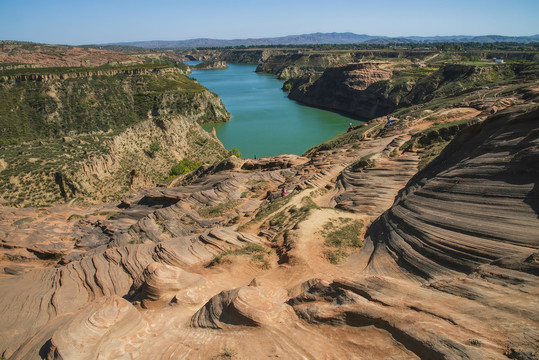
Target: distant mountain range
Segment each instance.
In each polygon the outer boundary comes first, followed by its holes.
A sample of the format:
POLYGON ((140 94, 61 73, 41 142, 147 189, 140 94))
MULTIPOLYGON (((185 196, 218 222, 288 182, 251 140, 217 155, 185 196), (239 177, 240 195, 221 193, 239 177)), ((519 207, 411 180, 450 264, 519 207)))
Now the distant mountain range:
POLYGON ((268 38, 256 38, 224 40, 204 38, 174 41, 163 41, 159 40, 151 41, 126 42, 106 44, 108 45, 132 46, 149 49, 162 48, 188 48, 211 47, 253 46, 268 45, 299 45, 322 44, 362 44, 419 43, 446 42, 477 42, 482 43, 505 42, 530 43, 539 42, 539 34, 530 36, 508 36, 494 35, 472 36, 463 35, 453 36, 438 36, 424 37, 420 36, 400 37, 394 37, 374 36, 363 34, 348 33, 317 33, 268 38))

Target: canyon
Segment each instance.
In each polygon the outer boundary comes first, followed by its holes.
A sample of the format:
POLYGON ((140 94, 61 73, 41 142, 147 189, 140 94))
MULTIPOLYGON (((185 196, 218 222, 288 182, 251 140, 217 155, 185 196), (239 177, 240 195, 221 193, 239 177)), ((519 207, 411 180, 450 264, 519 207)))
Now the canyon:
MULTIPOLYGON (((500 67, 459 64, 432 64, 434 53, 418 61, 357 58, 333 53, 312 57, 299 65, 298 54, 274 54, 260 49, 259 71, 282 73, 292 96, 312 105, 369 117, 368 123, 356 125, 299 155, 288 154, 245 160, 230 155, 211 134, 199 132, 197 112, 149 115, 109 138, 110 149, 147 149, 158 138, 170 139, 160 145, 184 158, 186 149, 194 149, 206 163, 157 187, 139 179, 145 155, 151 165, 163 162, 161 150, 123 160, 114 151, 100 163, 84 160, 72 183, 101 176, 104 168, 127 162, 121 173, 133 174, 133 188, 112 201, 80 203, 65 201, 44 207, 0 205, 0 310, 0 354, 6 359, 110 359, 309 358, 350 359, 366 358, 423 359, 534 359, 538 356, 539 195, 537 181, 539 177, 539 88, 534 64, 500 67), (387 124, 385 111, 391 111, 391 126, 387 124)), ((224 61, 216 49, 185 52, 188 56, 224 61)), ((87 132, 63 135, 56 140, 61 147, 86 138, 87 132)), ((104 176, 102 182, 88 183, 87 188, 99 189, 115 183, 104 176)), ((254 50, 246 50, 240 57, 250 58, 254 50)), ((70 178, 63 179, 64 189, 69 188, 70 178)), ((1 165, 1 176, 11 165, 1 165)))

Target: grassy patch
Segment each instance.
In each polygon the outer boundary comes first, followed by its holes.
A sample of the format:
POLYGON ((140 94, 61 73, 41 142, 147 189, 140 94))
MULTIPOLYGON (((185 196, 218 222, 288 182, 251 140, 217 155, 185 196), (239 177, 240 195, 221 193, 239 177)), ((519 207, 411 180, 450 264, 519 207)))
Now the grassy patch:
POLYGON ((323 228, 322 233, 325 239, 324 243, 325 247, 324 253, 327 259, 333 264, 338 264, 349 256, 350 253, 362 246, 360 238, 363 228, 363 223, 360 221, 353 221, 347 218, 339 218, 337 222, 330 221, 325 224, 323 228))
POLYGON ((12 226, 18 226, 31 223, 32 222, 35 220, 33 217, 27 217, 14 221, 12 224, 12 226))
POLYGON ((277 227, 288 228, 294 226, 305 219, 310 213, 312 209, 318 208, 318 206, 314 203, 310 197, 303 197, 301 200, 301 207, 297 208, 297 207, 293 205, 286 209, 278 213, 272 217, 269 221, 269 225, 273 227, 277 227))
POLYGON ((440 123, 435 125, 430 128, 416 134, 409 140, 403 144, 400 148, 401 151, 413 151, 419 149, 423 151, 419 154, 420 158, 419 169, 423 168, 441 153, 441 152, 458 133, 463 129, 480 121, 476 118, 466 119, 457 121, 440 123))
POLYGON ((221 216, 228 211, 232 209, 241 203, 241 200, 237 200, 225 202, 214 206, 210 206, 198 207, 197 211, 201 217, 208 218, 217 217, 221 216))
POLYGON ((83 219, 84 217, 78 214, 73 214, 68 217, 67 221, 71 221, 76 220, 83 219))
POLYGON ((106 220, 110 219, 113 216, 117 214, 117 211, 102 211, 95 214, 97 215, 105 217, 106 220))
POLYGON ((270 182, 266 180, 261 179, 257 180, 256 179, 254 180, 249 180, 246 184, 250 187, 251 191, 265 190, 270 187, 270 182))
POLYGON ((276 211, 281 208, 285 206, 296 194, 293 194, 282 197, 280 197, 270 202, 264 206, 260 208, 252 221, 256 222, 260 221, 276 211))
POLYGON ((357 172, 362 170, 365 169, 374 167, 376 165, 376 161, 372 158, 378 153, 371 153, 369 154, 364 156, 350 165, 350 167, 352 170, 357 172))
POLYGON ((443 141, 445 142, 440 142, 432 144, 426 147, 420 154, 420 160, 418 166, 418 170, 422 169, 427 165, 435 158, 439 155, 444 148, 449 144, 449 141, 443 141))
POLYGON ((264 269, 268 269, 270 266, 269 260, 265 256, 271 253, 265 247, 257 244, 249 244, 239 249, 227 251, 214 257, 207 266, 210 267, 227 262, 227 256, 249 256, 251 260, 259 266, 264 269))

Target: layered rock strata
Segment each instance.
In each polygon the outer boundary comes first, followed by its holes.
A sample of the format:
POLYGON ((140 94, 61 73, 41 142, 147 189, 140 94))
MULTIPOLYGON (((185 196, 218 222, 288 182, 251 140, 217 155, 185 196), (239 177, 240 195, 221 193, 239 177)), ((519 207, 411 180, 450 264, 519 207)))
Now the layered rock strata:
POLYGON ((399 152, 415 130, 398 127, 339 139, 326 148, 315 148, 309 158, 289 156, 245 161, 235 159, 201 169, 181 187, 147 189, 123 200, 110 217, 79 209, 80 218, 49 234, 53 244, 40 237, 40 254, 60 249, 65 257, 53 266, 17 248, 17 237, 25 249, 32 247, 32 233, 47 230, 47 222, 68 218, 67 210, 0 209, 1 253, 16 261, 15 255, 25 256, 28 268, 5 270, 0 279, 2 325, 1 355, 12 359, 55 358, 204 358, 227 357, 333 358, 384 357, 415 359, 492 358, 536 358, 538 279, 538 219, 537 172, 539 141, 537 129, 538 111, 529 104, 501 112, 463 130, 435 161, 413 176, 420 154, 399 152), (328 232, 356 222, 369 227, 354 234, 363 246, 342 262, 334 265, 326 257, 328 232), (78 224, 77 242, 63 239, 78 224))
POLYGON ((329 284, 313 285, 302 295, 290 300, 299 316, 311 322, 343 324, 354 327, 374 326, 384 330, 420 358, 501 358, 505 355, 511 357, 532 358, 538 354, 534 339, 537 334, 538 265, 537 261, 539 245, 535 234, 539 233, 537 179, 538 148, 537 121, 539 113, 535 111, 527 114, 499 114, 457 138, 431 165, 417 175, 400 193, 393 206, 371 225, 363 250, 353 262, 355 269, 362 269, 361 275, 336 280, 329 284))

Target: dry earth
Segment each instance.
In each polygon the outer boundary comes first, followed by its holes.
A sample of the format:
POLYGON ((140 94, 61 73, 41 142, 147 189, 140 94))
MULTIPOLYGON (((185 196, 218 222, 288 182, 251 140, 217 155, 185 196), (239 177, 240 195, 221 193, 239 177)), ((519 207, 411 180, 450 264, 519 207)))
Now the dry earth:
POLYGON ((0 41, 0 64, 6 64, 6 66, 21 67, 60 67, 101 66, 107 64, 141 64, 150 59, 157 60, 164 56, 176 58, 176 55, 171 51, 131 50, 125 50, 121 51, 115 50, 85 47, 54 45, 0 41))
MULTIPOLYGON (((319 151, 309 158, 290 155, 252 160, 231 159, 192 177, 189 185, 144 190, 116 205, 79 209, 65 205, 44 209, 0 208, 1 269, 0 286, 0 353, 8 359, 242 359, 265 358, 304 359, 499 359, 508 358, 531 359, 538 357, 539 194, 537 188, 539 156, 538 113, 514 107, 501 112, 459 135, 432 164, 416 175, 419 155, 397 151, 412 133, 429 126, 426 118, 401 130, 384 129, 333 150, 319 151), (364 246, 349 250, 339 263, 329 262, 327 240, 328 221, 338 226, 355 222, 364 224, 357 236, 364 246), (367 156, 376 161, 365 167, 354 167, 357 160, 367 156)), ((445 121, 459 120, 468 110, 450 112, 445 121)))

